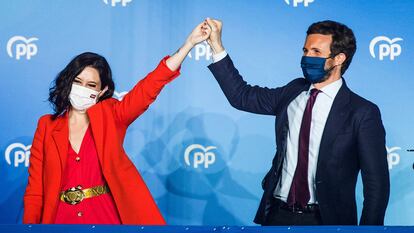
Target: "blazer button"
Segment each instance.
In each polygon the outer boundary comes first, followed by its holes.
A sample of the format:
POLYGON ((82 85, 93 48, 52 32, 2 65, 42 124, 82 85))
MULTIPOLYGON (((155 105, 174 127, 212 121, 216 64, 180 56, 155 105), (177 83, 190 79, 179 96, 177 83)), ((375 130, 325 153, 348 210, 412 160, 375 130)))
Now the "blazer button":
POLYGON ((82 217, 83 215, 83 214, 80 210, 77 214, 78 217, 82 217))
POLYGON ((78 156, 75 158, 76 162, 79 162, 80 161, 80 157, 78 156))

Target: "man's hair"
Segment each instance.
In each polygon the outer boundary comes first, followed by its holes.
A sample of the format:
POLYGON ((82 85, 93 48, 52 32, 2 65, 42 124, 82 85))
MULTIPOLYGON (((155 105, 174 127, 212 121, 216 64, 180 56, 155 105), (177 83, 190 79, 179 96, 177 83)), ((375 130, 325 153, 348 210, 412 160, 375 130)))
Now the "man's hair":
POLYGON ((310 25, 307 31, 307 37, 311 34, 315 34, 330 35, 332 36, 332 42, 330 48, 332 57, 340 53, 344 53, 346 55, 346 59, 342 65, 341 70, 341 74, 344 74, 348 68, 352 60, 354 54, 356 50, 356 40, 353 31, 345 25, 334 21, 326 20, 325 21, 317 22, 310 25))

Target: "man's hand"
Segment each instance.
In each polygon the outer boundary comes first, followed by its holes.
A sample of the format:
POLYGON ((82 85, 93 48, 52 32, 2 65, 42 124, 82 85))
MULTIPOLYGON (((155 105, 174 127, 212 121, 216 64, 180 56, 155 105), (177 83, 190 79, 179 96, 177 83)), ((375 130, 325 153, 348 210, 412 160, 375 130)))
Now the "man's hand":
POLYGON ((207 40, 208 43, 213 50, 214 54, 220 53, 220 52, 224 51, 224 48, 222 44, 221 38, 222 26, 222 22, 218 20, 207 18, 206 21, 208 25, 211 29, 210 37, 207 40))

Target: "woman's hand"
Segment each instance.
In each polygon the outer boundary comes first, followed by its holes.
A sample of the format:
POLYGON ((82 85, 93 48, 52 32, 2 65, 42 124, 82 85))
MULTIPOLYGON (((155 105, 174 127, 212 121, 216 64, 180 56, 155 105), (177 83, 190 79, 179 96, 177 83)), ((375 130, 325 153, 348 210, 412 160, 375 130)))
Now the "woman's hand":
POLYGON ((206 21, 203 21, 203 22, 196 26, 188 37, 186 41, 186 43, 188 43, 193 47, 197 44, 209 38, 209 37, 211 33, 211 29, 208 25, 206 21))
POLYGON ((166 63, 169 69, 173 71, 174 71, 179 68, 182 63, 187 55, 194 46, 199 43, 205 40, 209 37, 211 33, 211 29, 208 25, 206 21, 203 21, 203 22, 196 26, 187 38, 183 46, 173 55, 169 58, 167 59, 166 63))

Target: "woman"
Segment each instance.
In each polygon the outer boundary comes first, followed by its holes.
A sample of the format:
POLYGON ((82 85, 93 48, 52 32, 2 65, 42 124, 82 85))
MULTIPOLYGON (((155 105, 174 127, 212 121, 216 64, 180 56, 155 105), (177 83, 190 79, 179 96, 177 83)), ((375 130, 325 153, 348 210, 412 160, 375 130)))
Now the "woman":
POLYGON ((42 116, 38 123, 31 149, 28 185, 24 197, 24 213, 23 222, 27 224, 45 223, 74 224, 82 223, 91 224, 120 224, 163 225, 165 222, 142 178, 122 147, 127 127, 148 108, 165 85, 179 75, 179 67, 194 45, 208 38, 211 32, 204 21, 194 29, 184 44, 173 56, 164 58, 155 70, 150 73, 133 88, 121 101, 111 98, 114 90, 110 67, 103 56, 92 53, 84 53, 77 56, 60 72, 55 81, 55 85, 50 90, 49 99, 56 113, 42 116))

